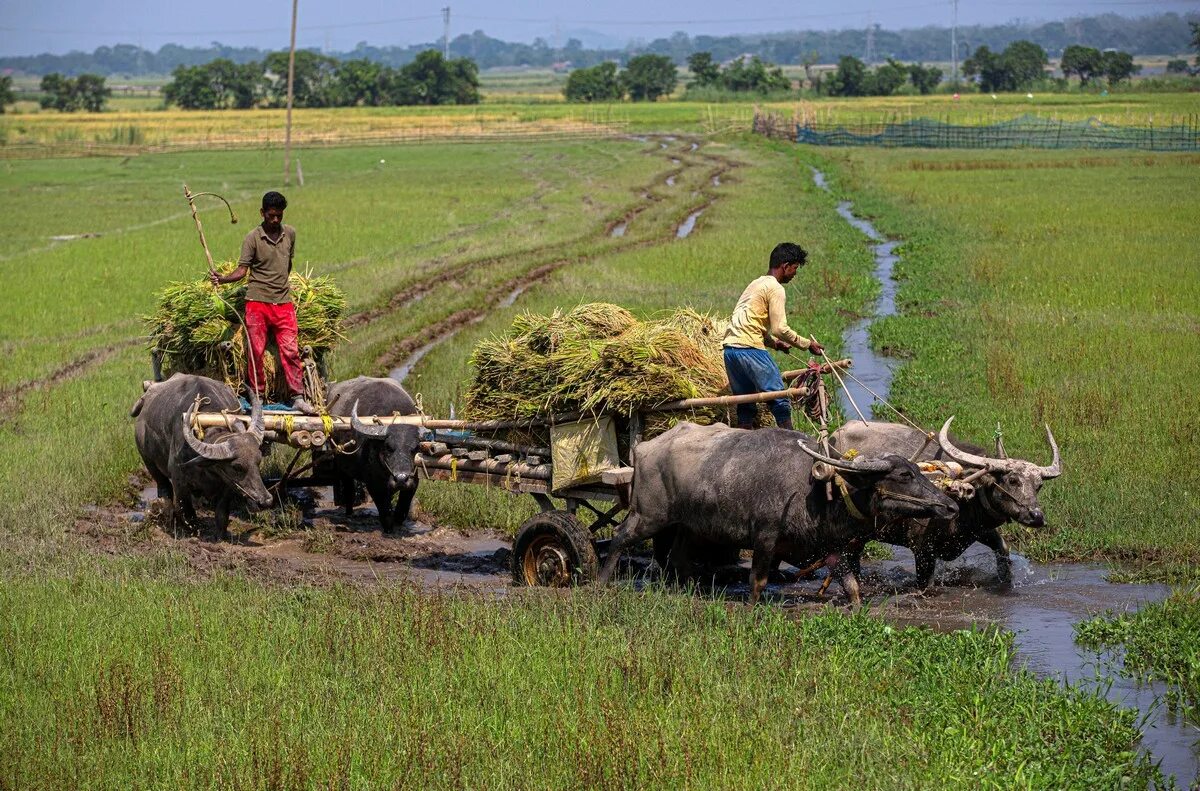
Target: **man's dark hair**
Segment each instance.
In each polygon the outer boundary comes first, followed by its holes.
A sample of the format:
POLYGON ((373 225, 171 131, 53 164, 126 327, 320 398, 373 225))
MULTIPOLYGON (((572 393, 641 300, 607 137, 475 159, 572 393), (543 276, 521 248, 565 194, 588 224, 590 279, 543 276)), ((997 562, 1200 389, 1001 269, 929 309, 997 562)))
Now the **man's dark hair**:
POLYGON ((804 249, 795 243, 788 242, 784 242, 777 245, 771 252, 769 262, 769 268, 773 270, 790 263, 795 263, 802 266, 806 263, 807 253, 804 249))
POLYGON ((269 191, 263 195, 262 202, 262 210, 275 209, 282 211, 286 209, 288 204, 286 198, 280 193, 276 191, 269 191))

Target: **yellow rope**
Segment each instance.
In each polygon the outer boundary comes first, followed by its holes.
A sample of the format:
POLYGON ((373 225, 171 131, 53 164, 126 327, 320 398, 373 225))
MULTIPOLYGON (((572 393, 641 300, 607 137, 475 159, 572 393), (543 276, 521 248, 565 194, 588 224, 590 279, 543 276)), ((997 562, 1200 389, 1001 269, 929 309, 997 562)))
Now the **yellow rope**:
POLYGON ((333 420, 329 415, 325 414, 320 416, 325 434, 331 438, 333 434, 333 420))
POLYGON ((292 434, 294 421, 293 420, 293 416, 289 414, 283 415, 284 421, 284 429, 286 434, 290 436, 292 434))
POLYGON ((844 502, 851 516, 861 521, 866 521, 866 517, 854 504, 851 499, 848 488, 844 479, 840 474, 835 474, 833 480, 837 486, 842 496, 844 502))

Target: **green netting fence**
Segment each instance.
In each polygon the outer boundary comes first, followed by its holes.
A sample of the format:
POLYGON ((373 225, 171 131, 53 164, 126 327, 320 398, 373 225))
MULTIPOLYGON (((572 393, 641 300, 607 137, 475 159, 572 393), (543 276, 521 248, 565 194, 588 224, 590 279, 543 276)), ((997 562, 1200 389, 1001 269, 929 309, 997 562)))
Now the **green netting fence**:
POLYGON ((755 130, 772 137, 788 137, 800 143, 827 146, 858 146, 987 149, 1035 148, 1040 149, 1134 149, 1156 151, 1200 151, 1200 115, 1190 115, 1162 125, 1131 126, 1109 124, 1093 118, 1085 121, 1065 121, 1026 115, 1010 120, 984 125, 962 125, 925 118, 904 121, 847 125, 816 122, 782 124, 778 117, 755 116, 755 130))

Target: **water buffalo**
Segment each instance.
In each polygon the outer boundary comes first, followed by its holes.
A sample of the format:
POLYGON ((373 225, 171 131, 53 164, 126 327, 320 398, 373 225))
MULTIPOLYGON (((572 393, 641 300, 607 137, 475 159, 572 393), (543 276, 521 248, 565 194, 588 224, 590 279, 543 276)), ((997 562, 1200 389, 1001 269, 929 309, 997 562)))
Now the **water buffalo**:
POLYGON ((184 522, 195 524, 194 497, 204 497, 214 506, 216 525, 222 538, 228 538, 228 521, 230 506, 236 494, 251 508, 268 508, 273 500, 262 480, 259 469, 264 432, 261 405, 256 398, 253 403, 251 427, 248 431, 240 421, 232 421, 229 428, 207 428, 203 440, 197 438, 191 428, 191 417, 198 410, 203 412, 240 411, 240 401, 226 384, 204 377, 177 373, 165 382, 152 384, 130 410, 135 422, 136 445, 147 469, 155 480, 159 496, 171 501, 170 524, 176 533, 184 522))
POLYGON ((415 402, 401 385, 393 379, 360 376, 355 379, 336 383, 329 389, 329 410, 331 414, 350 414, 356 443, 352 453, 326 452, 317 459, 316 470, 318 475, 334 478, 335 502, 344 506, 347 517, 353 513, 356 481, 364 484, 378 511, 382 531, 391 533, 395 515, 403 522, 407 517, 418 483, 414 463, 419 441, 419 428, 411 425, 367 425, 357 415, 408 415, 416 413, 415 402), (396 505, 393 510, 393 499, 397 493, 396 505))
POLYGON ((767 582, 769 572, 781 559, 800 567, 826 560, 853 604, 861 601, 853 566, 840 558, 841 553, 874 533, 876 518, 894 515, 954 517, 958 506, 922 476, 916 465, 899 456, 857 457, 851 461, 824 457, 807 445, 815 441, 801 433, 783 429, 739 430, 719 423, 708 427, 683 422, 658 437, 637 446, 630 513, 616 532, 600 581, 608 581, 622 549, 655 536, 664 529, 677 527, 707 542, 752 549, 751 602, 757 602, 767 582), (823 487, 813 483, 814 458, 836 468, 847 484, 847 496, 828 500, 823 487))
POLYGON ((931 583, 937 560, 954 560, 977 540, 995 552, 999 580, 1005 584, 1011 583, 1011 562, 1008 548, 999 529, 1010 521, 1033 527, 1044 527, 1045 516, 1038 500, 1038 493, 1044 481, 1061 475, 1060 451, 1048 426, 1045 431, 1054 457, 1049 467, 1040 467, 1028 461, 1007 458, 1001 441, 997 441, 997 457, 988 457, 983 449, 951 439, 948 432, 953 416, 944 423, 935 444, 919 429, 896 423, 854 421, 834 432, 830 439, 832 446, 842 451, 853 449, 866 454, 897 453, 917 461, 950 459, 972 470, 967 477, 973 484, 974 494, 960 504, 960 512, 955 519, 900 520, 885 526, 878 537, 882 541, 911 548, 914 552, 918 586, 924 590, 931 583))

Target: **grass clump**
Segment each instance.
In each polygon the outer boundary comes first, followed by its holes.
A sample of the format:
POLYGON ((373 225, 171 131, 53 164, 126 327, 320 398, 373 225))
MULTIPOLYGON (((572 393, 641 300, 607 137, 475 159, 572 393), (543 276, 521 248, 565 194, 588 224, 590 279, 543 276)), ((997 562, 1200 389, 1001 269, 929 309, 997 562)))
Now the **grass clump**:
POLYGON ((469 419, 529 418, 553 413, 572 412, 629 414, 674 400, 718 395, 729 389, 719 348, 726 321, 689 309, 675 311, 658 320, 640 322, 624 308, 606 303, 585 303, 566 313, 556 310, 549 315, 522 314, 514 320, 509 334, 478 343, 471 358, 476 374, 466 397, 466 414, 469 419))
MULTIPOLYGON (((144 319, 150 325, 150 348, 162 353, 164 375, 181 372, 203 375, 225 382, 238 391, 247 381, 246 341, 242 328, 246 289, 245 284, 228 284, 214 288, 207 279, 169 283, 160 294, 155 312, 144 319)), ((311 346, 319 365, 343 337, 342 322, 346 309, 346 297, 330 277, 294 272, 289 279, 297 321, 299 347, 311 346)), ((288 395, 273 355, 264 355, 263 365, 267 391, 283 398, 288 395)), ((220 274, 228 274, 237 266, 233 261, 218 265, 220 274)))
POLYGON ((1147 681, 1162 680, 1172 686, 1168 701, 1172 705, 1182 705, 1194 715, 1200 711, 1200 637, 1200 583, 1185 589, 1178 589, 1164 601, 1148 605, 1133 613, 1115 614, 1111 612, 1077 624, 1075 628, 1076 642, 1095 650, 1122 648, 1123 672, 1131 677, 1147 681))

